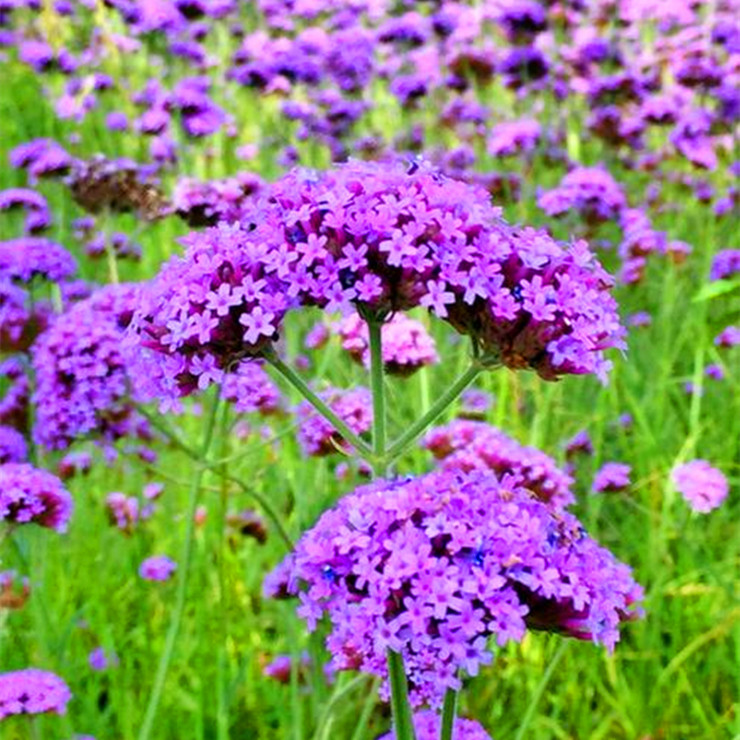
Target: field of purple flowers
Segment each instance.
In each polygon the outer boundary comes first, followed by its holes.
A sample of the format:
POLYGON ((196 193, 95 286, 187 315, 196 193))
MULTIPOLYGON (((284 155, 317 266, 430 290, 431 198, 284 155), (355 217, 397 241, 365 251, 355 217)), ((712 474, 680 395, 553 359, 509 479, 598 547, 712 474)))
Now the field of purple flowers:
POLYGON ((0 739, 19 740, 740 740, 740 1, 723 0, 0 0, 0 739))

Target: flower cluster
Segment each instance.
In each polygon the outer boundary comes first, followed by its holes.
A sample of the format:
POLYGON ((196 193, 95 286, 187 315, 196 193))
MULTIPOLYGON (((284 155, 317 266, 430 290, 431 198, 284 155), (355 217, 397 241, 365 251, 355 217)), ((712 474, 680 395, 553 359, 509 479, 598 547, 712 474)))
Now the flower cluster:
POLYGON ((64 449, 76 438, 98 432, 108 439, 115 439, 130 431, 129 421, 133 412, 129 402, 129 374, 121 346, 125 331, 141 292, 140 285, 105 286, 90 298, 77 304, 56 319, 38 339, 32 350, 32 362, 36 373, 34 438, 36 442, 52 449, 64 449))
POLYGON ((504 157, 533 151, 538 144, 541 136, 541 125, 535 120, 526 119, 522 120, 499 123, 491 129, 488 141, 488 153, 495 157, 504 157))
MULTIPOLYGON (((441 728, 441 718, 439 714, 431 710, 417 711, 413 716, 413 722, 416 740, 439 740, 441 728)), ((491 740, 491 737, 477 721, 456 717, 454 721, 452 736, 455 740, 491 740)), ((382 736, 377 740, 397 740, 396 733, 392 731, 382 736)))
POLYGON ((28 456, 28 447, 24 435, 14 428, 2 425, 0 425, 0 465, 7 463, 15 463, 27 461, 28 456))
POLYGON ((494 404, 494 399, 493 395, 485 391, 475 388, 470 388, 463 391, 460 397, 460 409, 457 415, 463 419, 478 420, 483 420, 488 412, 494 404))
MULTIPOLYGON (((382 356, 385 372, 394 375, 408 376, 424 366, 435 364, 439 361, 434 340, 421 322, 399 313, 383 324, 381 329, 382 349, 382 356)), ((358 314, 352 314, 341 321, 337 328, 342 348, 347 351, 354 360, 361 363, 366 367, 370 366, 369 332, 367 324, 358 314)))
POLYGON ((53 673, 35 668, 26 669, 0 674, 0 721, 10 716, 24 714, 33 715, 51 712, 58 714, 65 714, 71 695, 69 688, 61 678, 53 673))
MULTIPOLYGON (((306 400, 298 405, 296 412, 299 422, 297 435, 300 446, 307 456, 326 456, 342 450, 349 450, 349 445, 326 419, 318 414, 306 400)), ((368 389, 361 387, 346 391, 330 388, 319 393, 320 397, 343 422, 356 434, 363 434, 370 430, 372 423, 372 398, 368 389)))
POLYGON ((618 623, 636 615, 633 606, 642 593, 628 569, 586 535, 578 521, 569 513, 557 511, 537 499, 510 475, 498 480, 492 473, 444 471, 410 479, 378 480, 342 498, 334 508, 324 513, 270 580, 269 591, 300 595, 299 613, 312 631, 326 614, 333 628, 326 641, 336 669, 357 669, 385 677, 387 650, 403 654, 413 705, 439 705, 446 688, 460 688, 459 671, 475 676, 480 666, 492 660, 487 641, 493 635, 499 645, 523 638, 526 628, 556 631, 613 647, 619 638, 618 623))
POLYGON ((8 463, 0 466, 0 521, 20 524, 33 523, 65 533, 73 508, 73 500, 58 478, 51 474, 25 463, 8 463))
POLYGON ((72 256, 64 247, 43 237, 26 236, 0 242, 0 278, 20 281, 26 283, 38 276, 54 282, 60 281, 74 274, 77 268, 76 262, 72 256))
POLYGON ((719 252, 714 256, 710 272, 710 280, 717 280, 729 278, 734 276, 740 274, 740 249, 726 249, 719 252))
POLYGON ((727 496, 729 489, 728 482, 724 474, 705 460, 697 459, 674 467, 670 477, 675 487, 683 496, 693 510, 702 513, 707 513, 720 506, 727 496))
POLYGON ((262 354, 276 338, 285 312, 293 306, 317 306, 330 312, 355 307, 363 313, 381 315, 423 306, 464 334, 470 334, 481 352, 513 368, 534 368, 544 378, 595 372, 603 378, 609 366, 602 353, 607 347, 623 347, 623 333, 609 289, 613 282, 582 241, 563 246, 543 232, 508 225, 490 204, 488 194, 474 187, 445 177, 425 165, 351 163, 320 174, 296 170, 271 187, 253 213, 240 224, 224 225, 186 238, 186 255, 170 259, 154 282, 132 324, 142 349, 134 354, 150 395, 176 399, 221 378, 223 371, 246 356, 262 354))
POLYGON ((631 485, 630 476, 632 471, 630 466, 626 464, 614 462, 607 462, 597 471, 592 484, 592 491, 595 493, 616 492, 621 491, 627 488, 631 485))
POLYGON ((140 565, 139 570, 140 577, 145 580, 156 581, 168 581, 178 567, 174 560, 162 555, 147 557, 140 565))
POLYGON ((280 391, 260 364, 254 361, 242 362, 234 371, 224 375, 222 383, 222 398, 233 403, 236 411, 240 413, 248 413, 259 412, 264 415, 275 413, 280 409, 281 401, 280 391))
POLYGON ((221 221, 228 223, 241 220, 248 211, 251 200, 261 187, 261 180, 251 173, 243 172, 234 177, 221 180, 202 182, 191 179, 181 179, 176 185, 172 198, 175 212, 191 227, 212 226, 221 221))
POLYGON ((622 188, 604 167, 576 167, 563 178, 559 186, 541 194, 538 200, 538 206, 550 216, 561 216, 569 212, 575 212, 586 224, 596 224, 611 220, 616 221, 627 204, 627 199, 622 188))
POLYGON ((491 470, 499 476, 506 475, 514 476, 520 485, 528 489, 542 501, 560 508, 568 506, 575 501, 571 488, 574 480, 566 472, 560 469, 552 458, 537 448, 524 446, 498 429, 486 423, 472 420, 455 420, 448 425, 432 428, 422 441, 423 447, 431 452, 439 462, 439 467, 445 470, 491 470))
POLYGON ((52 219, 47 202, 43 195, 37 191, 25 188, 11 188, 0 191, 0 211, 10 211, 18 209, 24 210, 26 214, 25 221, 25 232, 31 234, 42 231, 50 226, 52 219))

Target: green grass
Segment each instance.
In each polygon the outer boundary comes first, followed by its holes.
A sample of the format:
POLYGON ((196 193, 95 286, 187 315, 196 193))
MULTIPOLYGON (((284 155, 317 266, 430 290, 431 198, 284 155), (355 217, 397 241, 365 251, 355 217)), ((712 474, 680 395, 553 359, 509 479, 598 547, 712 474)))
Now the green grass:
MULTIPOLYGON (((531 375, 496 371, 478 383, 498 398, 489 420, 514 436, 561 459, 564 439, 586 427, 595 441, 595 455, 578 466, 579 513, 591 533, 633 567, 646 592, 646 619, 627 625, 613 656, 590 644, 537 634, 499 653, 495 662, 467 684, 461 698, 461 713, 480 719, 497 740, 720 740, 740 737, 740 379, 739 350, 718 352, 711 340, 738 310, 738 291, 698 301, 714 252, 737 244, 737 222, 714 220, 707 208, 676 191, 681 208, 658 219, 656 225, 695 247, 684 265, 656 258, 643 285, 615 290, 624 315, 648 309, 655 319, 652 327, 630 331, 629 352, 619 357, 606 389, 590 378, 571 378, 550 385, 531 375), (666 477, 674 464, 694 456, 707 458, 729 475, 732 495, 723 507, 708 516, 692 514, 666 477), (592 497, 587 492, 595 469, 609 459, 632 465, 634 485, 627 493, 592 497), (709 361, 721 361, 729 376, 721 383, 703 378, 702 369, 709 361), (614 423, 623 412, 634 416, 634 427, 626 431, 614 423), (691 379, 704 393, 688 396, 682 386, 691 379)), ((0 670, 36 665, 65 676, 75 694, 67 716, 3 722, 0 737, 66 740, 76 733, 93 733, 99 740, 137 737, 172 612, 177 583, 149 584, 137 577, 138 563, 153 552, 181 557, 188 487, 196 467, 186 455, 160 444, 160 458, 149 467, 127 454, 112 466, 96 465, 90 475, 70 482, 77 506, 69 534, 62 536, 23 527, 2 543, 1 568, 15 568, 31 578, 33 593, 25 609, 0 615, 0 670), (135 495, 151 480, 166 484, 158 512, 128 537, 109 525, 104 511, 104 496, 113 490, 135 495), (119 654, 120 666, 99 674, 88 669, 87 654, 100 644, 119 654)), ((309 638, 291 603, 262 599, 261 580, 286 552, 273 528, 264 547, 223 528, 225 512, 256 505, 247 492, 206 471, 201 499, 208 516, 195 535, 194 561, 184 618, 153 736, 159 739, 371 740, 389 727, 389 709, 376 701, 370 679, 345 674, 327 686, 318 670, 282 685, 261 677, 263 663, 280 652, 326 659, 320 639, 309 638)), ((227 472, 269 500, 294 538, 358 479, 335 481, 330 463, 302 459, 289 415, 270 422, 274 441, 265 443, 256 432, 245 442, 228 433, 237 417, 230 408, 220 417, 214 456, 228 459, 227 472)), ((73 128, 55 119, 33 76, 13 64, 3 66, 3 93, 0 97, 0 163, 13 145, 40 135, 63 139, 73 128)), ((389 381, 390 426, 393 436, 420 414, 464 365, 466 344, 453 341, 446 328, 425 318, 437 339, 445 361, 407 381, 389 381)), ((123 279, 146 279, 174 251, 183 227, 172 221, 146 226, 127 216, 113 226, 135 233, 145 252, 141 265, 121 265, 123 279)), ((369 382, 362 370, 348 364, 335 342, 315 356, 309 377, 343 386, 369 382)), ((240 142, 255 140, 276 123, 276 111, 239 91, 240 142)), ((80 154, 122 145, 117 154, 141 155, 133 138, 111 139, 98 112, 82 124, 80 154)), ((184 171, 217 177, 235 171, 234 141, 222 140, 217 158, 205 159, 195 147, 185 156, 184 171)), ((526 178, 523 202, 508 209, 511 217, 539 224, 547 222, 533 204, 535 186, 557 182, 562 172, 537 166, 526 178)), ((56 217, 51 236, 72 247, 70 221, 80 214, 60 185, 41 184, 56 217)), ((198 445, 204 418, 192 414, 169 420, 192 445, 198 445)), ((298 355, 309 318, 292 318, 285 332, 289 356, 298 355)), ((416 450, 399 461, 400 470, 417 473, 429 467, 428 456, 416 450)), ((86 279, 106 281, 106 264, 79 260, 86 279)), ((274 148, 267 147, 258 166, 266 177, 275 177, 274 148)), ((23 184, 20 174, 0 164, 0 188, 23 184)), ((634 200, 648 181, 645 175, 624 173, 634 200)), ((399 114, 389 101, 385 117, 375 114, 377 126, 392 127, 399 114)), ((597 161, 605 153, 582 142, 583 161, 597 161)), ((326 163, 326 153, 301 148, 314 164, 326 163)), ((3 219, 0 236, 10 238, 18 224, 3 219)), ((52 467, 59 456, 45 453, 40 462, 52 467)), ((581 115, 575 110, 570 119, 576 133, 581 115)), ((549 224, 562 235, 567 226, 549 224)))

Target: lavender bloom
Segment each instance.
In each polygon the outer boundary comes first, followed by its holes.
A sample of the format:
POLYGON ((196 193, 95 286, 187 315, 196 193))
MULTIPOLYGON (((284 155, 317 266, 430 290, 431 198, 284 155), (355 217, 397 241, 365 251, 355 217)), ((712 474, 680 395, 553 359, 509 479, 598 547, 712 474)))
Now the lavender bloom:
POLYGON ((235 177, 207 182, 200 182, 186 177, 177 182, 173 195, 173 207, 177 214, 191 227, 212 226, 221 221, 229 223, 241 220, 248 211, 254 195, 259 191, 262 185, 261 180, 252 173, 239 173, 235 177))
MULTIPOLYGON (((414 713, 413 720, 416 740, 439 740, 441 729, 441 717, 437 712, 430 710, 424 710, 414 713)), ((477 721, 456 717, 454 721, 452 737, 456 740, 492 740, 491 737, 477 721)), ((396 740, 396 733, 392 731, 381 736, 378 740, 396 740)))
POLYGON ((621 491, 627 488, 631 485, 630 477, 631 471, 631 466, 625 464, 613 462, 609 462, 604 464, 595 476, 592 485, 592 493, 616 492, 621 491))
POLYGON ((713 259, 710 274, 710 280, 714 281, 732 277, 740 273, 740 249, 726 249, 717 253, 713 259))
MULTIPOLYGON (((309 456, 326 456, 349 448, 347 443, 328 421, 318 414, 306 400, 297 406, 296 413, 300 423, 297 434, 298 441, 304 453, 309 456)), ((370 430, 372 423, 372 400, 370 392, 365 388, 360 387, 346 391, 331 388, 318 394, 340 418, 357 434, 363 434, 370 430)))
POLYGON ((233 372, 224 375, 222 386, 222 398, 233 403, 237 412, 242 413, 251 413, 258 412, 264 415, 273 414, 280 410, 281 402, 280 391, 260 364, 253 361, 242 362, 233 372))
POLYGON ((177 567, 177 565, 173 560, 166 556, 153 556, 142 561, 139 570, 140 577, 145 580, 156 581, 166 581, 170 579, 177 567))
POLYGON ((574 480, 566 472, 560 469, 552 458, 537 448, 524 446, 498 429, 484 422, 456 420, 447 425, 432 428, 423 439, 422 446, 431 452, 438 461, 440 469, 468 471, 479 470, 490 470, 500 477, 504 475, 511 476, 522 486, 532 492, 537 498, 558 508, 567 507, 575 501, 571 488, 574 480))
POLYGON ((721 365, 713 363, 706 366, 704 371, 706 376, 713 379, 718 380, 724 380, 725 376, 725 372, 721 365))
POLYGON ((674 485, 694 511, 701 513, 707 513, 720 506, 727 496, 729 491, 728 481, 722 472, 703 459, 696 459, 673 468, 671 479, 674 485))
POLYGON ((9 158, 11 166, 24 169, 28 172, 32 179, 62 175, 68 172, 74 162, 73 158, 56 142, 50 139, 35 139, 18 146, 10 151, 9 158))
POLYGON ((322 348, 329 341, 331 334, 328 326, 322 322, 317 322, 308 332, 304 340, 304 347, 308 350, 316 350, 322 348))
POLYGON ((415 164, 407 171, 395 165, 352 163, 321 174, 295 171, 274 185, 243 224, 224 225, 187 236, 185 258, 172 257, 155 280, 131 326, 142 340, 133 360, 149 395, 172 399, 219 381, 224 369, 244 357, 262 354, 276 339, 286 310, 298 306, 317 306, 330 312, 351 307, 382 315, 422 305, 463 333, 470 333, 483 352, 514 368, 532 367, 544 378, 595 372, 603 379, 609 367, 602 350, 623 344, 623 334, 609 290, 612 282, 582 241, 564 247, 543 232, 506 225, 485 192, 415 164))
POLYGON ((486 414, 491 408, 494 402, 494 398, 492 394, 475 388, 469 388, 462 393, 460 397, 460 409, 458 416, 464 419, 477 420, 483 420, 486 414))
MULTIPOLYGON (((421 322, 409 318, 401 313, 392 316, 381 328, 382 346, 382 354, 385 372, 392 375, 409 376, 424 366, 435 364, 439 361, 434 340, 421 322)), ((338 333, 342 341, 342 348, 347 351, 354 360, 369 368, 370 364, 369 331, 366 322, 357 314, 351 314, 338 325, 338 333)))
POLYGON ((566 457, 569 459, 578 454, 592 455, 594 451, 593 444, 589 433, 585 430, 579 430, 566 444, 566 457))
POLYGON ((33 190, 24 188, 12 188, 0 191, 0 211, 11 211, 17 209, 26 210, 25 229, 27 233, 34 233, 45 230, 50 224, 52 220, 46 199, 39 193, 33 190))
POLYGON ((589 225, 617 219, 623 209, 627 207, 627 200, 623 190, 606 169, 599 167, 577 167, 565 176, 559 186, 542 194, 538 199, 538 206, 550 216, 561 216, 570 211, 574 211, 589 225))
POLYGON ((35 237, 28 236, 0 242, 0 279, 16 280, 27 283, 38 276, 50 281, 57 282, 69 277, 75 273, 77 268, 76 262, 70 253, 62 246, 42 237, 35 237))
POLYGON ((10 716, 24 714, 33 715, 51 712, 62 715, 66 713, 67 704, 71 698, 70 690, 64 681, 58 676, 50 672, 32 668, 0 674, 0 721, 10 716))
POLYGON ((519 121, 504 122, 496 125, 491 129, 488 141, 488 153, 495 157, 506 157, 531 152, 536 148, 541 136, 541 126, 537 121, 529 119, 517 120, 519 121))
POLYGON ((132 534, 140 521, 146 518, 151 513, 151 509, 141 509, 138 498, 131 496, 127 496, 123 493, 119 492, 113 492, 107 495, 105 502, 109 520, 114 525, 122 532, 127 535, 132 534))
POLYGON ((140 285, 131 284, 105 287, 57 318, 46 332, 40 336, 32 350, 32 361, 36 374, 34 440, 51 449, 65 449, 74 439, 98 432, 108 439, 115 439, 130 431, 123 425, 133 412, 127 400, 129 392, 129 373, 121 348, 124 332, 141 293, 140 285))
POLYGON ((733 326, 731 325, 722 330, 718 336, 714 339, 714 344, 722 348, 729 348, 740 345, 740 326, 733 326))
POLYGON ((66 532, 67 526, 73 510, 73 500, 58 478, 51 474, 25 463, 8 463, 0 466, 0 521, 20 524, 35 523, 62 533, 66 532))
POLYGON ((30 597, 31 593, 30 580, 26 577, 20 577, 16 571, 11 570, 9 571, 0 571, 0 610, 17 610, 23 608, 30 597))
POLYGON ((7 463, 16 463, 25 462, 28 458, 28 448, 24 435, 12 427, 4 426, 0 425, 0 465, 7 463))
MULTIPOLYGON (((504 476, 501 482, 491 474, 442 471, 414 479, 378 480, 344 497, 306 533, 272 579, 273 592, 278 584, 301 599, 298 612, 313 630, 325 614, 333 625, 327 641, 336 670, 357 669, 387 678, 386 654, 389 649, 404 655, 412 705, 439 706, 446 688, 460 689, 459 671, 476 676, 480 667, 492 661, 487 642, 492 635, 500 646, 522 639, 527 627, 560 632, 581 639, 591 639, 612 649, 619 637, 619 622, 637 615, 633 608, 643 595, 627 567, 585 535, 579 522, 566 511, 555 512, 518 485, 518 479, 504 476)), ((387 680, 380 693, 388 698, 387 680)))
MULTIPOLYGON (((17 429, 25 431, 28 419, 28 407, 30 392, 28 379, 22 362, 17 358, 12 357, 0 363, 0 377, 5 387, 5 393, 0 399, 0 424, 11 426, 17 429)), ((2 286, 0 283, 0 341, 3 337, 2 304, 2 286)), ((3 343, 4 348, 8 345, 3 343)))
POLYGON ((88 663, 91 669, 98 672, 117 666, 119 662, 116 654, 112 652, 107 653, 104 648, 99 646, 91 651, 88 656, 88 663))
POLYGON ((92 457, 89 452, 79 451, 75 451, 67 454, 59 461, 57 468, 57 473, 61 480, 65 480, 80 475, 87 475, 92 468, 92 457))

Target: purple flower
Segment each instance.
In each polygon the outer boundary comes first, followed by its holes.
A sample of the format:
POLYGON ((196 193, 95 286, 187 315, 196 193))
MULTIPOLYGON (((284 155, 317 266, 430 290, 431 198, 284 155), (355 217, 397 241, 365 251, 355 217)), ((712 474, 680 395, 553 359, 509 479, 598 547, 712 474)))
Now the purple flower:
MULTIPOLYGON (((472 675, 493 658, 486 645, 490 635, 501 645, 522 639, 527 627, 560 632, 613 647, 619 637, 619 622, 636 616, 633 606, 643 595, 627 567, 585 535, 579 522, 570 514, 539 501, 511 475, 498 480, 492 473, 443 471, 416 478, 376 481, 344 497, 307 532, 271 580, 270 591, 284 590, 301 598, 298 611, 312 631, 321 617, 328 616, 332 628, 326 642, 336 669, 357 669, 386 678, 386 651, 400 651, 404 657, 412 704, 439 706, 446 688, 460 688, 459 670, 472 675)), ((387 681, 381 693, 388 698, 387 681)))
POLYGON ((281 397, 280 392, 261 365, 254 361, 242 362, 233 372, 224 375, 222 385, 222 398, 233 403, 237 412, 242 413, 251 413, 258 412, 264 416, 278 412, 281 406, 281 397))
POLYGON ((8 463, 0 466, 0 520, 18 524, 35 523, 62 533, 66 531, 73 508, 73 502, 70 495, 56 476, 25 463, 8 463))
POLYGON ((627 488, 631 485, 630 477, 631 471, 631 466, 625 464, 613 462, 609 462, 604 464, 596 474, 592 484, 592 490, 594 493, 615 492, 623 490, 627 488))
POLYGON ((88 662, 91 669, 100 672, 116 666, 119 664, 118 658, 114 652, 107 652, 101 645, 91 651, 88 656, 88 662))
POLYGON ((592 455, 594 451, 592 440, 587 430, 579 430, 566 444, 566 457, 569 459, 578 454, 592 455))
POLYGON ((130 380, 128 367, 121 348, 124 332, 141 292, 140 285, 107 286, 59 316, 38 339, 32 350, 32 361, 36 374, 34 440, 50 449, 64 449, 76 438, 96 433, 108 439, 116 439, 133 431, 133 409, 128 402, 130 380))
POLYGON ((34 233, 44 230, 51 224, 52 218, 46 200, 42 194, 34 190, 23 188, 12 188, 0 191, 0 211, 11 211, 19 208, 26 212, 25 229, 27 233, 34 233))
POLYGON ((706 376, 713 379, 718 380, 723 380, 725 377, 725 372, 722 366, 715 363, 713 363, 706 366, 704 371, 706 376))
MULTIPOLYGON (((438 713, 431 710, 424 710, 414 713, 413 718, 416 740, 439 740, 441 729, 441 717, 438 713)), ((452 737, 456 740, 491 740, 491 737, 477 721, 456 717, 454 722, 452 737)), ((381 736, 378 740, 396 740, 396 732, 392 731, 381 736)))
POLYGON ((694 511, 701 513, 707 513, 720 506, 727 496, 729 491, 728 481, 724 474, 704 459, 696 459, 675 467, 671 473, 671 479, 674 485, 694 511))
POLYGON ((9 152, 9 159, 11 166, 27 170, 32 179, 47 176, 57 176, 67 173, 74 163, 73 158, 56 142, 50 139, 36 139, 17 146, 9 152))
MULTIPOLYGON (((307 401, 303 401, 295 410, 300 423, 297 434, 299 443, 306 456, 326 456, 349 448, 347 443, 328 421, 318 414, 307 401)), ((370 392, 365 388, 360 387, 346 391, 330 388, 318 394, 340 418, 357 434, 363 434, 370 430, 372 423, 372 400, 370 392)))
POLYGON ((520 485, 531 491, 541 500, 559 508, 568 506, 575 501, 571 488, 574 480, 567 473, 559 468, 553 459, 537 448, 524 446, 498 429, 483 422, 456 420, 447 425, 433 428, 426 435, 422 443, 423 447, 430 451, 439 462, 439 466, 445 470, 491 470, 498 476, 506 475, 514 477, 520 485))
POLYGON ((476 388, 469 388, 462 393, 460 397, 460 409, 458 416, 465 419, 478 420, 483 420, 493 405, 494 399, 492 394, 476 388))
POLYGON ((58 282, 73 275, 76 271, 77 267, 76 261, 68 251, 62 246, 44 238, 28 236, 0 242, 0 279, 14 280, 27 283, 37 276, 53 282, 58 282))
POLYGON ((24 714, 33 715, 51 712, 62 715, 66 713, 67 704, 71 698, 70 690, 64 681, 58 676, 50 672, 34 668, 26 669, 0 674, 0 721, 10 716, 24 714))
MULTIPOLYGON (((399 313, 383 324, 381 329, 382 347, 382 354, 385 372, 394 375, 409 376, 424 366, 435 364, 439 361, 434 340, 421 322, 399 313)), ((338 327, 338 333, 342 341, 342 348, 347 351, 354 360, 361 363, 366 367, 370 366, 369 334, 367 323, 357 314, 352 314, 341 321, 338 327)))
POLYGON ((541 136, 541 126, 537 121, 529 119, 499 123, 491 128, 488 141, 488 152, 494 157, 506 157, 531 152, 536 148, 541 136))
POLYGON ((142 579, 153 581, 167 581, 173 574, 178 565, 168 556, 159 556, 153 556, 146 559, 142 562, 139 568, 139 574, 142 579))
POLYGON ((16 428, 0 425, 0 465, 7 463, 16 463, 25 462, 28 458, 28 448, 24 435, 15 429, 16 428))
POLYGON ((559 186, 543 193, 538 199, 538 206, 550 216, 561 216, 570 211, 575 212, 588 224, 597 224, 605 221, 616 220, 627 206, 627 200, 623 190, 605 168, 599 167, 577 167, 565 176, 559 186))
POLYGON ((732 325, 725 327, 717 336, 714 341, 714 344, 722 348, 729 348, 740 345, 740 326, 733 326, 732 325))
POLYGON ((713 258, 710 274, 710 281, 718 280, 732 277, 740 273, 740 249, 728 249, 719 251, 713 258))

